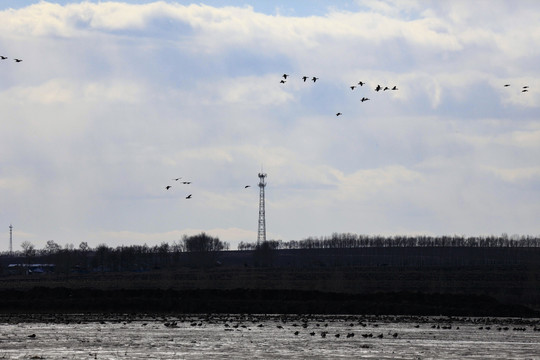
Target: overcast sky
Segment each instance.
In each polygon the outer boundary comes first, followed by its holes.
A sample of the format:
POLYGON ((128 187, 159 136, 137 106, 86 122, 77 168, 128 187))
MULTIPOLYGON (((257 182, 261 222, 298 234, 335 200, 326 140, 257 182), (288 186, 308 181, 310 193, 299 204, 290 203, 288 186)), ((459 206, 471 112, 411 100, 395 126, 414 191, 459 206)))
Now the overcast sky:
POLYGON ((240 241, 257 241, 259 194, 257 173, 267 172, 266 203, 267 239, 295 240, 344 232, 372 235, 540 235, 540 1, 375 1, 208 1, 194 4, 188 1, 46 1, 3 0, 0 5, 0 54, 9 58, 0 61, 0 226, 0 251, 9 250, 9 224, 14 226, 13 250, 26 240, 42 249, 49 239, 61 244, 119 245, 172 243, 183 236, 205 232, 230 243, 233 250, 240 241), (377 84, 399 89, 375 92, 377 84), (302 81, 302 76, 319 77, 317 81, 302 81), (173 181, 180 176, 191 185, 173 181), (283 73, 291 75, 281 84, 283 73))

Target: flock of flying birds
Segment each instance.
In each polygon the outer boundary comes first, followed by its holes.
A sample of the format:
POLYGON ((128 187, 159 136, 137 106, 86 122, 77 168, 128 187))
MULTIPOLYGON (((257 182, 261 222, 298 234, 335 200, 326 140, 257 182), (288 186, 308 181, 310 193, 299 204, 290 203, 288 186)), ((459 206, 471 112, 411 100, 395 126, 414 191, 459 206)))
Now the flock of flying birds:
MULTIPOLYGON (((377 92, 382 91, 397 91, 398 89, 396 85, 391 87, 387 86, 382 86, 378 84, 373 90, 377 92)), ((302 76, 301 79, 305 82, 309 80, 315 83, 319 80, 319 77, 313 76, 312 77, 306 76, 302 76)), ((354 91, 358 86, 362 87, 367 83, 360 81, 356 84, 350 86, 350 89, 354 91)), ((290 76, 289 74, 284 73, 280 82, 281 84, 285 84, 290 76)), ((529 91, 529 86, 525 84, 522 88, 521 92, 524 93, 529 91)), ((362 103, 371 100, 364 96, 360 100, 362 103)), ((24 60, 17 58, 12 59, 18 64, 24 60)), ((181 184, 186 185, 192 184, 191 181, 182 181, 181 184)), ((0 55, 0 60, 6 60, 9 58, 6 56, 0 55)), ((188 194, 184 199, 192 199, 192 194, 188 194)), ((164 189, 168 190, 172 188, 172 185, 167 185, 164 189)), ((181 177, 172 179, 177 182, 182 179, 181 177)), ((337 112, 335 116, 341 116, 343 112, 337 112)), ((504 84, 504 87, 510 87, 512 84, 504 84)), ((249 185, 245 185, 244 188, 246 189, 252 186, 249 185)))
MULTIPOLYGON (((0 56, 0 60, 7 60, 8 58, 8 57, 1 55, 0 56)), ((18 63, 23 61, 22 59, 14 58, 13 60, 18 63)))
MULTIPOLYGON (((529 90, 529 86, 527 85, 523 86, 522 87, 521 93, 522 91, 522 93, 530 91, 529 90)), ((512 85, 508 84, 505 84, 504 87, 509 87, 512 85)))
MULTIPOLYGON (((184 185, 188 185, 191 184, 191 181, 181 181, 180 183, 184 185)), ((171 179, 177 182, 181 180, 182 178, 183 177, 180 177, 176 178, 171 179)), ((172 188, 172 185, 167 185, 166 187, 165 185, 165 190, 168 190, 172 188)), ((185 199, 190 199, 192 198, 192 194, 190 194, 186 196, 185 199)), ((250 188, 252 186, 250 185, 246 185, 245 184, 244 189, 250 188)))
MULTIPOLYGON (((191 184, 191 181, 182 181, 181 184, 187 185, 191 184)), ((183 178, 181 177, 177 178, 171 179, 177 182, 183 178)), ((172 187, 172 185, 168 185, 164 188, 167 190, 171 189, 172 187)), ((192 198, 192 194, 190 194, 186 196, 186 199, 190 199, 192 198)))
MULTIPOLYGON (((382 86, 379 83, 374 89, 375 92, 386 91, 396 91, 400 89, 395 85, 391 87, 387 86, 382 86)), ((319 77, 313 76, 312 77, 306 76, 302 76, 301 78, 305 83, 309 80, 315 83, 319 80, 319 77)), ((363 81, 359 81, 357 84, 349 86, 353 92, 358 86, 363 87, 366 83, 363 81)), ((284 73, 280 81, 280 84, 286 84, 290 75, 288 74, 284 73)), ((521 92, 524 93, 529 91, 529 87, 530 86, 526 85, 521 87, 521 92)), ((359 100, 363 103, 370 100, 370 99, 364 96, 359 100)), ((187 185, 191 184, 191 181, 182 181, 181 184, 187 185)), ((167 185, 164 189, 168 190, 172 188, 172 185, 167 185)), ((181 180, 182 177, 171 179, 177 182, 181 180)), ((190 194, 185 197, 185 199, 191 199, 193 194, 190 194)), ((335 116, 341 116, 343 112, 337 112, 335 116)), ((249 185, 245 185, 244 188, 246 189, 252 186, 249 185)), ((510 87, 510 84, 504 84, 504 87, 510 87)), ((2 59, 6 59, 3 56, 2 59)))
MULTIPOLYGON (((383 91, 383 92, 388 90, 391 91, 397 91, 398 89, 396 85, 392 86, 393 87, 385 86, 381 86, 379 83, 374 89, 376 92, 383 91)), ((304 81, 302 82, 307 82, 307 80, 311 80, 314 84, 319 78, 314 76, 311 77, 307 76, 303 76, 300 78, 304 81)), ((353 91, 359 86, 361 87, 366 84, 365 82, 361 81, 360 80, 357 84, 349 86, 352 91, 353 91)), ((290 76, 289 74, 284 73, 281 80, 280 81, 281 84, 285 84, 290 76)), ((363 96, 360 101, 362 102, 369 101, 370 99, 364 96, 363 96)), ((335 116, 340 116, 344 114, 341 112, 337 112, 335 116)))

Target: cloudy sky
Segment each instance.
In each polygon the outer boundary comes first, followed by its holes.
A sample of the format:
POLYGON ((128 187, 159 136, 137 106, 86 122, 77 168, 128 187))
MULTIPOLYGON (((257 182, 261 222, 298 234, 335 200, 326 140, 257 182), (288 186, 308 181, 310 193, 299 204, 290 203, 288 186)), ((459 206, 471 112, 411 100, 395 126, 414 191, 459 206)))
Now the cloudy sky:
POLYGON ((120 245, 168 243, 204 231, 230 243, 233 250, 240 241, 257 241, 259 194, 257 173, 267 172, 266 215, 267 239, 294 240, 340 232, 374 235, 415 234, 442 235, 540 235, 540 1, 417 1, 413 0, 273 1, 65 1, 3 0, 0 5, 0 54, 9 58, 0 61, 0 198, 1 252, 9 249, 9 224, 14 224, 14 251, 26 240, 41 249, 49 239, 61 244, 120 245), (399 90, 373 91, 378 84, 399 90), (184 185, 171 179, 179 177, 193 183, 184 185), (318 77, 317 82, 302 80, 302 76, 318 77), (281 84, 283 73, 291 75, 281 84), (365 85, 350 89, 361 80, 365 85))

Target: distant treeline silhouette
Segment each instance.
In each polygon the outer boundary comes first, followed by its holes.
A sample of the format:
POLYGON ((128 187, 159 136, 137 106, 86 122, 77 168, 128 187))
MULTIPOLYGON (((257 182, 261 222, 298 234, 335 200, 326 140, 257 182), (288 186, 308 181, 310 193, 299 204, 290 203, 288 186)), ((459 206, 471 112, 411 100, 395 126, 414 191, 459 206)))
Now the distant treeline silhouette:
POLYGON ((26 241, 21 244, 22 251, 1 254, 3 259, 3 266, 7 266, 6 261, 15 264, 55 264, 57 272, 90 271, 128 271, 146 270, 154 268, 168 268, 185 265, 206 266, 215 264, 219 251, 229 250, 229 244, 204 233, 192 236, 186 236, 171 245, 166 242, 154 246, 142 245, 120 246, 114 248, 104 244, 99 244, 96 248, 92 248, 85 242, 81 242, 78 248, 70 244, 62 247, 52 240, 48 240, 44 249, 36 249, 31 243, 26 241), (189 254, 188 258, 181 254, 189 254))
MULTIPOLYGON (((360 235, 348 233, 333 233, 332 235, 321 237, 309 237, 303 240, 293 240, 289 241, 275 240, 268 240, 265 245, 274 250, 285 249, 328 249, 351 248, 380 247, 540 247, 540 237, 520 236, 515 235, 510 238, 506 233, 499 236, 466 237, 462 236, 443 236, 437 237, 420 235, 418 236, 390 236, 392 237, 378 236, 360 235)), ((257 243, 252 243, 240 242, 238 246, 238 250, 257 250, 257 243)))
MULTIPOLYGON (((23 242, 21 251, 0 254, 1 272, 9 272, 7 264, 54 264, 57 273, 75 272, 144 271, 151 269, 169 269, 187 266, 194 267, 220 266, 226 251, 229 250, 229 244, 207 234, 202 233, 194 236, 185 236, 172 244, 165 242, 155 246, 141 245, 119 246, 114 248, 102 243, 93 249, 85 242, 81 242, 78 248, 72 245, 61 246, 52 240, 48 241, 44 249, 36 249, 30 242, 23 242)), ((228 252, 226 257, 228 263, 234 262, 244 264, 244 262, 263 265, 275 263, 277 254, 274 250, 348 249, 369 248, 405 249, 410 248, 473 248, 540 248, 540 237, 518 236, 509 237, 504 234, 500 236, 474 237, 452 236, 433 237, 427 236, 395 236, 391 237, 360 235, 345 233, 335 233, 330 236, 309 238, 297 241, 268 240, 262 244, 241 242, 238 246, 238 252, 228 252), (252 255, 239 256, 245 252, 252 252, 252 255)), ((337 255, 329 250, 328 257, 320 260, 344 263, 352 261, 341 253, 337 255)), ((364 263, 378 263, 382 262, 390 264, 395 262, 377 255, 368 261, 365 253, 362 258, 364 263)), ((413 255, 394 255, 401 263, 406 260, 410 262, 413 255)), ((18 271, 28 271, 24 266, 20 266, 18 271)), ((427 262, 426 258, 422 258, 422 263, 427 262)))

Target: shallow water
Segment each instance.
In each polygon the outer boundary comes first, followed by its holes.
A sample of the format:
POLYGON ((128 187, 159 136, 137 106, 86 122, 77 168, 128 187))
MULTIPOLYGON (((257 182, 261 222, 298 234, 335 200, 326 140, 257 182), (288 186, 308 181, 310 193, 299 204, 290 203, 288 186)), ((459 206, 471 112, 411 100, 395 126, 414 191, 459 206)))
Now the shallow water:
POLYGON ((265 359, 269 358, 290 359, 317 359, 362 358, 371 359, 540 359, 540 319, 417 317, 334 316, 226 315, 201 316, 107 315, 69 315, 9 316, 0 316, 0 359, 265 359))

